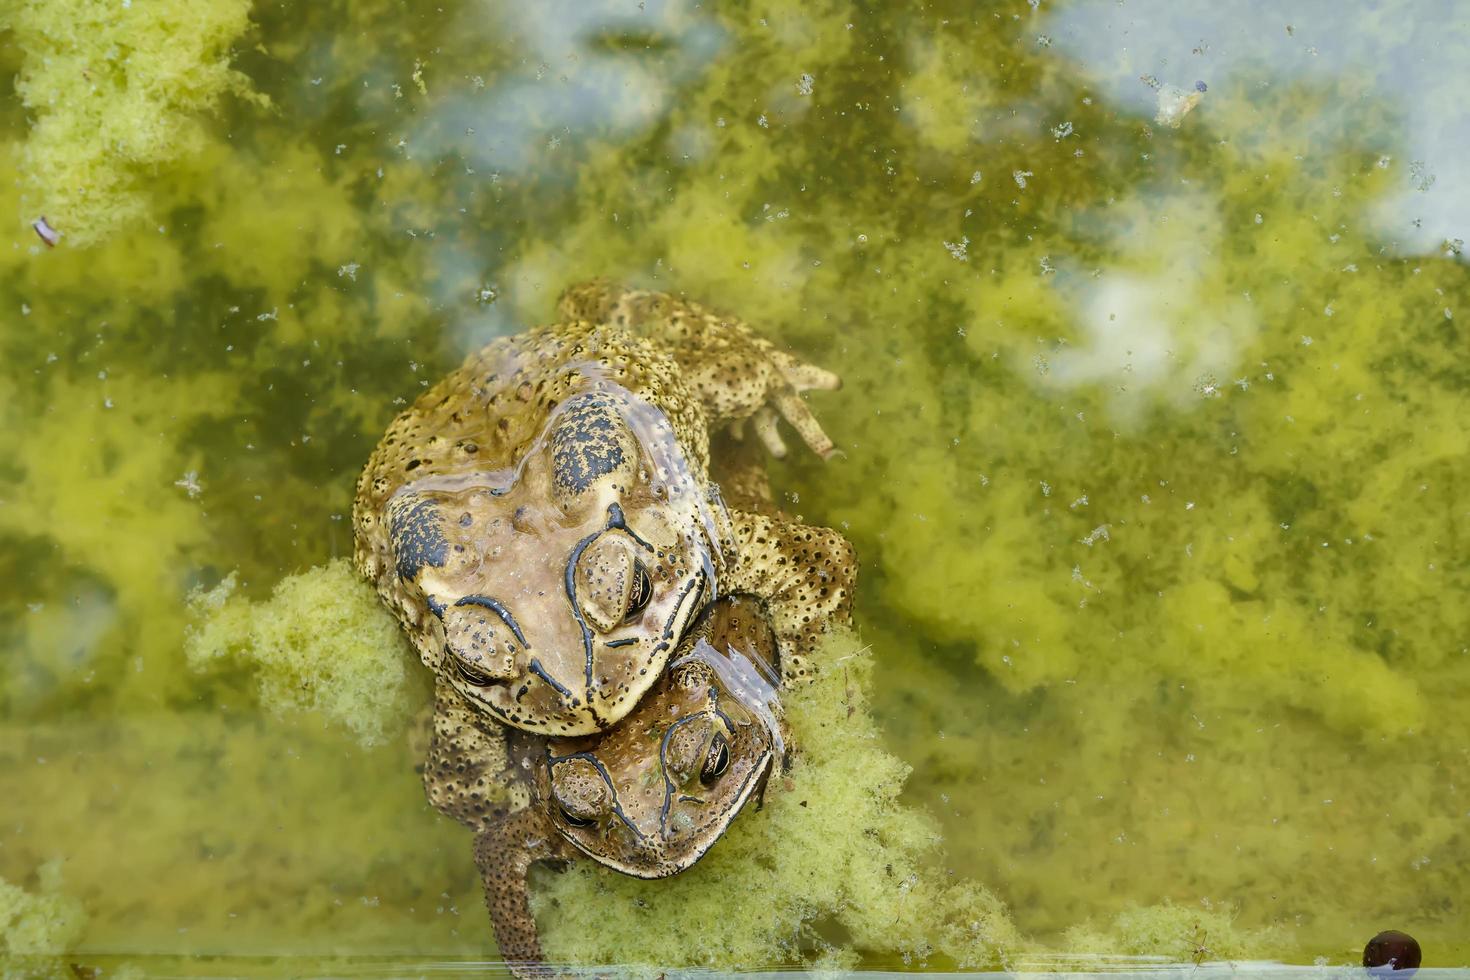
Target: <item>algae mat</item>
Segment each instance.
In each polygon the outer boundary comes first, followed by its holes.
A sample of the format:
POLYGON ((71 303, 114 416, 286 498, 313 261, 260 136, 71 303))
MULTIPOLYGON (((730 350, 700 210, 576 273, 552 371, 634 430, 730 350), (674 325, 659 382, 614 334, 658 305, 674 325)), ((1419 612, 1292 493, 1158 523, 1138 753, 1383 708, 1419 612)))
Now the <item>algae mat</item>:
MULTIPOLYGON (((0 8, 0 66, 15 95, 1 104, 0 428, 0 950, 28 970, 61 949, 112 967, 132 956, 493 958, 462 834, 423 804, 408 735, 423 680, 347 588, 271 590, 348 552, 354 474, 392 413, 472 348, 548 315, 557 290, 593 274, 679 291, 741 314, 847 381, 811 402, 846 455, 827 465, 795 458, 774 472, 787 509, 845 530, 863 558, 857 625, 872 657, 856 684, 879 758, 912 766, 907 780, 883 770, 910 832, 886 840, 984 908, 987 962, 1019 967, 1057 953, 1346 962, 1382 927, 1413 932, 1433 967, 1470 963, 1470 503, 1467 109, 1460 94, 1470 23, 1457 3, 1072 3, 476 3, 19 0, 0 8), (233 574, 234 605, 186 655, 193 589, 213 589, 233 574), (30 227, 42 215, 63 237, 49 249, 30 227)), ((872 921, 815 914, 800 948, 773 947, 772 962, 952 966, 955 907, 938 902, 930 935, 886 944, 872 921)), ((572 875, 542 882, 543 907, 575 953, 568 895, 621 895, 619 883, 572 875)), ((816 839, 765 876, 825 874, 816 839)), ((896 896, 832 895, 875 916, 896 896)))

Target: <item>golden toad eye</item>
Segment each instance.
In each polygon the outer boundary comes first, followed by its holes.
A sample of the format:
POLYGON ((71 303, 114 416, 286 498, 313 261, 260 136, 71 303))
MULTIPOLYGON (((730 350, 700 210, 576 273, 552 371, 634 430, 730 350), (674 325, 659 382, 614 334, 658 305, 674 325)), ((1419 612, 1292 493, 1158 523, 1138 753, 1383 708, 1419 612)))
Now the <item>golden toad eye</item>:
POLYGON ((565 806, 559 807, 560 813, 565 822, 574 827, 583 828, 592 826, 596 820, 578 817, 571 813, 565 806))
POLYGON ((716 734, 713 739, 700 774, 700 782, 707 787, 715 782, 727 771, 729 764, 729 751, 728 742, 722 734, 716 734))
POLYGON ((629 621, 637 616, 646 607, 652 596, 653 588, 651 580, 645 567, 641 561, 635 559, 633 565, 633 580, 629 595, 627 608, 624 618, 624 622, 629 621))

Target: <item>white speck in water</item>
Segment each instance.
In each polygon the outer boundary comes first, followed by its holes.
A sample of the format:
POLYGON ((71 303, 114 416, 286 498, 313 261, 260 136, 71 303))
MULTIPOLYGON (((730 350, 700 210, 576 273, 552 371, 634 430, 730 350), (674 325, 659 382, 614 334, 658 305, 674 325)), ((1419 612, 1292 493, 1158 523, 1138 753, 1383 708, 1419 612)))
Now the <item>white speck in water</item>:
POLYGON ((1258 212, 1254 214, 1254 220, 1255 224, 1259 225, 1263 224, 1263 217, 1262 213, 1258 212))
POLYGON ((799 78, 797 87, 798 93, 802 96, 810 96, 813 92, 815 77, 809 73, 802 73, 799 78))
POLYGON ((1044 48, 1050 47, 1052 43, 1052 38, 1048 35, 1042 34, 1037 36, 1037 45, 1044 48))
POLYGON ((968 261, 967 249, 970 242, 967 236, 962 236, 958 242, 943 241, 943 244, 945 248, 954 259, 961 261, 968 261))
POLYGON ((1027 178, 1034 176, 1034 173, 1030 171, 1016 170, 1013 173, 1013 177, 1018 187, 1023 188, 1027 187, 1027 178))
POLYGON ((1311 346, 1313 342, 1313 338, 1309 336, 1302 336, 1300 341, 1302 346, 1311 346))
POLYGON ((189 498, 196 498, 202 491, 202 486, 198 480, 198 475, 197 471, 191 470, 184 473, 182 477, 174 482, 174 486, 185 490, 189 498))
POLYGON ((1180 127, 1182 120, 1203 100, 1204 94, 1200 89, 1183 89, 1173 85, 1161 85, 1157 87, 1155 124, 1176 129, 1180 127))
POLYGON ((970 180, 972 186, 980 183, 983 179, 983 175, 981 171, 977 170, 972 173, 970 180))
POLYGON ((757 122, 758 125, 763 128, 769 128, 769 123, 767 115, 763 114, 758 117, 757 122))
POLYGON ((50 225, 46 218, 43 216, 38 218, 32 223, 32 227, 48 248, 56 246, 63 235, 50 225))
POLYGON ((1415 188, 1421 192, 1426 192, 1435 184, 1436 176, 1428 170, 1427 164, 1422 159, 1410 162, 1410 175, 1415 188))
POLYGON ((357 273, 361 266, 358 262, 350 262, 339 267, 337 271, 339 278, 346 277, 355 282, 357 278, 357 273))
POLYGON ((1052 487, 1047 482, 1043 481, 1040 484, 1040 488, 1043 496, 1049 497, 1052 491, 1052 487))
POLYGON ((1073 124, 1069 121, 1065 121, 1052 129, 1052 133, 1055 139, 1059 140, 1071 135, 1073 132, 1073 124))

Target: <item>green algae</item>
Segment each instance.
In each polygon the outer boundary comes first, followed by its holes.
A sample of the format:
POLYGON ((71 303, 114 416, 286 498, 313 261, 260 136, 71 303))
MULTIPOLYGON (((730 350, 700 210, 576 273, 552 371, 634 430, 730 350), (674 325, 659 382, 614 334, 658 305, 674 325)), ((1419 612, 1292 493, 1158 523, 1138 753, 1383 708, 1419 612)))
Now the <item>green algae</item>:
POLYGON ((1117 914, 1109 928, 1100 930, 1085 924, 1070 928, 1064 938, 1065 947, 1078 955, 1102 958, 1112 956, 1149 957, 1168 963, 1235 961, 1249 956, 1251 949, 1260 946, 1261 937, 1243 935, 1234 925, 1232 912, 1208 907, 1186 908, 1166 903, 1155 907, 1127 909, 1117 914))
POLYGON ((185 659, 197 670, 208 670, 218 660, 247 664, 257 677, 260 703, 276 712, 313 711, 351 730, 366 746, 382 742, 386 731, 401 732, 413 710, 413 695, 422 695, 422 685, 410 685, 409 672, 412 663, 404 636, 390 617, 382 616, 375 591, 355 575, 346 558, 280 580, 267 601, 253 603, 233 595, 236 585, 233 574, 211 590, 196 593, 191 602, 198 619, 184 642, 185 659))
POLYGON ((873 654, 852 636, 830 636, 817 658, 825 669, 812 685, 782 698, 793 744, 798 747, 790 772, 774 778, 762 810, 744 813, 701 863, 673 878, 650 882, 623 876, 590 862, 579 862, 566 874, 540 876, 532 900, 547 957, 554 961, 659 966, 750 967, 862 951, 870 960, 979 969, 1001 965, 1020 948, 1020 938, 999 898, 976 884, 949 881, 937 864, 941 839, 932 817, 900 801, 909 766, 885 751, 868 703, 873 654))
POLYGON ((33 120, 22 147, 21 164, 27 177, 21 204, 29 221, 43 215, 62 233, 64 242, 82 247, 96 243, 153 214, 152 183, 170 179, 173 164, 198 152, 206 138, 201 116, 213 109, 227 92, 265 105, 244 75, 230 67, 230 50, 249 29, 247 0, 203 4, 188 2, 97 3, 92 0, 20 0, 0 15, 0 31, 9 30, 25 56, 14 87, 33 120))
POLYGON ((59 958, 74 948, 86 926, 86 914, 80 904, 62 889, 60 863, 52 861, 39 868, 39 891, 28 891, 0 877, 0 976, 7 978, 44 977, 54 975, 60 970, 59 958))
MULTIPOLYGON (((0 873, 13 882, 66 853, 68 889, 89 910, 88 944, 187 955, 256 949, 484 956, 492 950, 461 833, 424 806, 396 715, 342 701, 331 711, 384 738, 365 750, 351 727, 261 702, 261 680, 303 676, 310 650, 273 625, 314 611, 266 597, 280 579, 351 551, 345 516, 357 468, 394 410, 478 342, 547 316, 562 285, 598 273, 677 290, 740 314, 845 377, 845 390, 811 402, 847 455, 829 466, 794 458, 775 473, 788 510, 844 528, 865 561, 857 615, 876 653, 870 705, 886 753, 914 767, 901 803, 939 850, 896 837, 895 851, 1005 903, 1018 935, 1056 950, 1195 958, 1192 943, 1243 957, 1346 960, 1378 928, 1407 928, 1439 964, 1464 962, 1467 648, 1464 323, 1468 286, 1462 256, 1423 237, 1454 215, 1465 183, 1440 135, 1455 128, 1464 18, 1396 3, 1348 17, 1314 4, 1292 12, 1293 34, 1264 7, 1130 4, 1127 44, 1105 29, 1115 5, 877 7, 837 2, 718 10, 657 3, 638 15, 589 3, 559 26, 500 5, 325 3, 307 9, 192 3, 203 28, 178 45, 156 32, 171 4, 7 7, 0 64, 23 85, 28 109, 6 109, 0 199, 19 220, 0 242, 0 571, 13 585, 0 595, 0 789, 9 806, 0 873), (201 674, 186 659, 187 594, 239 568, 228 655, 201 674), (148 24, 135 57, 92 94, 73 69, 117 32, 148 24), (1174 128, 1159 125, 1148 76, 1177 87, 1208 78, 1210 94, 1174 128), (136 128, 145 156, 99 155, 91 133, 136 128), (26 225, 42 209, 76 246, 46 252, 26 225), (159 829, 123 850, 104 839, 118 821, 159 829), (68 36, 42 17, 48 7, 96 30, 68 36), (250 665, 252 630, 283 658, 250 665), (634 116, 598 93, 636 93, 634 116), (276 108, 250 105, 234 70, 276 108)), ((887 946, 839 949, 819 916, 776 936, 819 964, 881 963, 887 946)), ((906 949, 937 966, 965 946, 905 924, 906 949)))

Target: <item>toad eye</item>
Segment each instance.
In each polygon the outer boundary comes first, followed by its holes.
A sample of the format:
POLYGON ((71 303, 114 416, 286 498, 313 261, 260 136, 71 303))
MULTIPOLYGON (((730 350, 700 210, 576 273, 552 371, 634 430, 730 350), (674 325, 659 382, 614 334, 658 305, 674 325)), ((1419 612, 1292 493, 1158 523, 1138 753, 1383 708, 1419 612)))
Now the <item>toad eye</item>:
POLYGON ((727 770, 729 765, 729 751, 728 742, 722 734, 716 734, 712 742, 700 774, 700 781, 704 786, 709 786, 716 782, 727 770))
POLYGON ((466 682, 477 687, 483 687, 491 685, 493 680, 490 676, 458 657, 451 654, 450 658, 457 674, 466 682))
POLYGON ((565 806, 560 806, 560 813, 564 821, 571 826, 579 828, 584 828, 592 826, 596 821, 592 819, 579 817, 571 813, 565 806))
POLYGON ((638 615, 646 607, 652 596, 653 588, 649 574, 641 561, 635 559, 633 565, 633 580, 629 594, 627 608, 624 618, 624 622, 628 622, 638 615))

